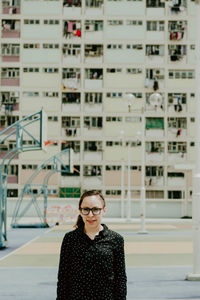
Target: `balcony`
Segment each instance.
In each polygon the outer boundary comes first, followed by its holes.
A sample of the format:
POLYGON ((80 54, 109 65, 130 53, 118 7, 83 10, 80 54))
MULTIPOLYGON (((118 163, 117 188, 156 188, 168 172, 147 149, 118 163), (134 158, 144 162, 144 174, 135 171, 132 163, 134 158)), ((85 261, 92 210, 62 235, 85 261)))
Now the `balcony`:
POLYGON ((18 20, 2 20, 2 38, 20 38, 20 21, 18 20))
POLYGON ((13 15, 16 14, 20 14, 20 7, 10 6, 6 6, 8 7, 3 7, 2 11, 4 15, 5 14, 13 15))
POLYGON ((179 63, 184 64, 188 63, 187 62, 187 54, 186 49, 187 51, 186 45, 169 45, 168 48, 168 63, 179 64, 179 63))
POLYGON ((184 18, 187 14, 187 4, 186 0, 182 0, 177 2, 178 1, 173 0, 169 2, 168 7, 168 15, 169 15, 173 16, 171 15, 182 16, 180 17, 184 16, 184 18))
POLYGON ((104 0, 86 0, 85 5, 85 15, 92 16, 98 16, 103 14, 104 8, 104 0))
POLYGON ((159 142, 155 141, 153 142, 146 142, 146 154, 145 156, 146 162, 150 163, 151 162, 160 162, 164 160, 164 142, 159 142))
POLYGON ((91 20, 86 20, 85 23, 84 28, 85 26, 85 37, 86 39, 94 41, 95 40, 102 40, 103 38, 103 21, 91 20))
POLYGON ((72 68, 74 69, 70 68, 72 69, 63 69, 62 89, 63 90, 70 90, 74 91, 80 88, 81 84, 80 71, 80 69, 72 68))
POLYGON ((186 40, 186 35, 187 21, 183 21, 182 20, 178 21, 169 21, 168 26, 169 40, 172 41, 182 41, 186 40))
POLYGON ((80 0, 75 1, 73 0, 63 0, 63 15, 66 16, 81 16, 81 12, 82 8, 81 9, 82 3, 82 1, 80 0))
POLYGON ((63 32, 63 36, 65 40, 70 40, 70 42, 77 41, 81 36, 82 35, 81 30, 81 21, 73 20, 67 20, 69 21, 64 21, 63 32))
POLYGON ((103 63, 103 45, 85 45, 85 63, 99 64, 103 63))
POLYGON ((163 186, 164 184, 164 177, 162 176, 146 176, 145 179, 145 185, 146 187, 150 187, 163 186))
POLYGON ((186 113, 187 111, 187 98, 186 94, 179 94, 173 93, 175 94, 168 94, 168 112, 171 113, 179 114, 182 113, 186 113))
POLYGON ((7 183, 10 184, 17 184, 18 182, 18 176, 12 175, 8 175, 7 179, 7 183))
POLYGON ((164 137, 164 118, 146 118, 146 137, 164 137))
POLYGON ((1 85, 4 86, 19 86, 20 84, 20 79, 18 78, 2 78, 1 81, 1 85))
POLYGON ((85 72, 85 88, 92 89, 101 89, 103 86, 103 69, 86 69, 85 72))
POLYGON ((81 62, 81 45, 73 44, 64 44, 63 47, 63 64, 76 64, 81 62))
POLYGON ((161 0, 146 0, 146 12, 147 16, 154 17, 160 17, 165 15, 165 2, 164 2, 161 0))
POLYGON ((146 63, 152 64, 151 63, 158 65, 156 64, 163 64, 164 62, 164 45, 146 45, 146 63))
POLYGON ((62 96, 62 112, 66 112, 66 113, 70 110, 72 112, 76 112, 80 111, 80 93, 63 93, 62 96))

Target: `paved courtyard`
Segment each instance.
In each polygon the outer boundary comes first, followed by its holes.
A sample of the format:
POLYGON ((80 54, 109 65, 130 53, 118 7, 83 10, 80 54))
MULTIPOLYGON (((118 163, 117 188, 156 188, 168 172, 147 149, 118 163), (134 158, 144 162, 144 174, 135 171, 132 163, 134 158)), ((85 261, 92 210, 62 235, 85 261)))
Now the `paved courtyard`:
MULTIPOLYGON (((147 234, 139 234, 140 224, 119 224, 107 223, 109 227, 123 235, 125 239, 125 247, 128 282, 128 300, 150 300, 200 299, 200 282, 193 282, 185 280, 187 273, 192 272, 192 226, 191 222, 183 222, 157 223, 147 224, 147 234)), ((11 229, 8 233, 8 247, 0 252, 0 299, 5 300, 13 299, 16 300, 52 300, 56 298, 56 291, 57 271, 59 259, 60 245, 65 232, 73 229, 72 225, 66 224, 47 229, 11 229)))

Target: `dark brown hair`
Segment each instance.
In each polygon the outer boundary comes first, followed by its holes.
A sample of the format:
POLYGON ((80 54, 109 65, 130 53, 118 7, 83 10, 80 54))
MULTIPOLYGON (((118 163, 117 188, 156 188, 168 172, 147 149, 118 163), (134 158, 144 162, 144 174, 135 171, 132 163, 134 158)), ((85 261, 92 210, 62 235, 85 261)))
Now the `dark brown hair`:
MULTIPOLYGON (((103 196, 100 191, 94 190, 91 190, 84 192, 81 197, 79 201, 79 211, 81 207, 81 205, 85 197, 96 195, 100 197, 103 202, 103 206, 105 207, 105 200, 103 196)), ((73 226, 76 228, 84 227, 84 223, 81 215, 79 213, 79 215, 77 219, 76 224, 73 226)))

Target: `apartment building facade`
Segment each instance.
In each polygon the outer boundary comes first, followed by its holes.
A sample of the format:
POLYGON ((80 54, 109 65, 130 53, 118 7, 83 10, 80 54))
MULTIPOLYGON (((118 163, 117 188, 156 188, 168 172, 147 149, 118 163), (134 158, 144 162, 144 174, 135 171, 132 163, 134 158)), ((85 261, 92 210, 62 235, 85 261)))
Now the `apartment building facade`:
MULTIPOLYGON (((144 164, 145 180, 146 217, 176 217, 191 216, 192 186, 192 172, 195 156, 194 127, 195 121, 195 1, 185 0, 65 0, 2 0, 1 15, 0 113, 0 131, 23 117, 38 111, 43 107, 48 117, 48 140, 56 141, 48 145, 46 153, 39 151, 22 153, 12 161, 8 171, 8 203, 10 215, 26 181, 43 161, 62 150, 68 148, 74 148, 74 173, 55 173, 49 182, 48 193, 48 205, 76 204, 81 193, 85 190, 94 188, 102 191, 106 198, 110 217, 127 217, 127 195, 130 188, 131 199, 131 217, 138 217, 140 213, 141 179, 142 168, 144 164), (155 93, 161 95, 161 101, 154 106, 149 97, 155 93), (143 162, 142 149, 146 149, 143 162), (134 96, 129 101, 127 95, 134 96), (127 182, 130 175, 130 187, 127 182)), ((1 160, 15 144, 14 138, 1 145, 1 160)), ((47 165, 35 183, 41 183, 47 173, 52 169, 52 165, 47 165)))

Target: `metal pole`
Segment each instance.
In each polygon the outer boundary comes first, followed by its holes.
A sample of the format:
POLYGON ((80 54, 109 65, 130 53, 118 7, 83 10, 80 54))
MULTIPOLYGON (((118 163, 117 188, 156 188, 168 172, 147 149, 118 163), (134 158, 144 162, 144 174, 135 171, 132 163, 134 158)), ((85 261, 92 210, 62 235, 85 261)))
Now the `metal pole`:
POLYGON ((121 218, 124 218, 124 160, 122 160, 122 164, 121 175, 121 218))
POLYGON ((187 280, 200 281, 200 35, 199 31, 200 25, 200 1, 196 0, 196 49, 195 47, 196 53, 196 89, 195 94, 196 104, 195 127, 195 146, 196 154, 195 167, 193 179, 193 234, 194 232, 193 239, 193 273, 187 275, 186 278, 187 280))
POLYGON ((130 153, 131 147, 131 143, 129 140, 128 145, 128 183, 127 200, 127 220, 130 220, 131 218, 131 193, 130 189, 131 185, 131 169, 130 171, 131 165, 131 157, 130 153))
POLYGON ((142 148, 141 167, 141 192, 140 211, 141 227, 141 231, 140 231, 137 233, 145 234, 147 233, 146 228, 146 198, 145 179, 145 140, 145 121, 144 114, 144 110, 143 108, 142 115, 142 148))

